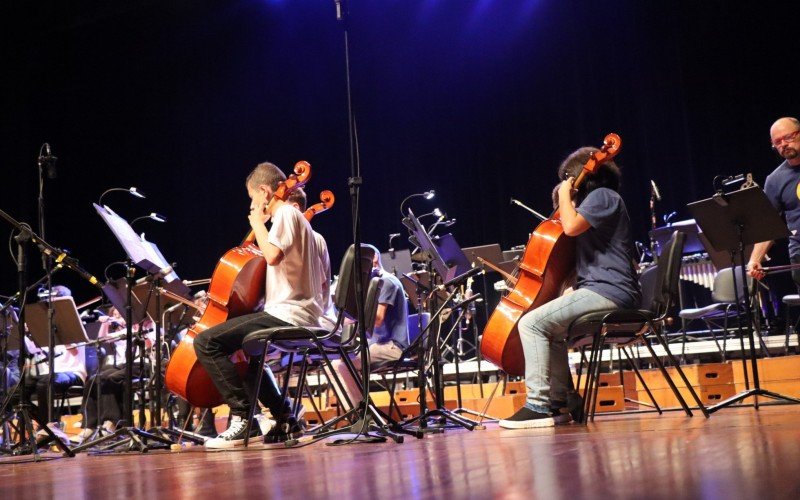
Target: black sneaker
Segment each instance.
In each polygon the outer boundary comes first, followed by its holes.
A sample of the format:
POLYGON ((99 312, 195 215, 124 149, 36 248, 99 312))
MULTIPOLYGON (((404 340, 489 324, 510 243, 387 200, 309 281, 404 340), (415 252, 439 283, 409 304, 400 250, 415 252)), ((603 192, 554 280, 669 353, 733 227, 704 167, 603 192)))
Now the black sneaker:
MULTIPOLYGON (((220 434, 216 437, 208 440, 204 444, 206 448, 215 449, 225 449, 243 445, 246 434, 247 424, 246 420, 239 416, 232 416, 228 429, 220 434)), ((258 436, 259 430, 258 423, 251 426, 251 432, 250 437, 258 436)))
POLYGON ((576 391, 569 391, 567 394, 566 408, 567 408, 573 420, 580 423, 583 419, 584 413, 584 400, 580 394, 576 391))
POLYGON ((556 424, 551 414, 536 412, 524 406, 512 416, 506 419, 499 421, 499 426, 508 429, 522 429, 537 428, 552 427, 556 424))
POLYGON ((303 435, 303 428, 294 416, 290 416, 276 423, 267 433, 264 437, 264 443, 269 444, 280 443, 296 439, 303 435))
POLYGON ((553 419, 555 425, 561 425, 568 424, 574 420, 570 412, 565 403, 559 404, 553 404, 551 407, 551 415, 553 419))

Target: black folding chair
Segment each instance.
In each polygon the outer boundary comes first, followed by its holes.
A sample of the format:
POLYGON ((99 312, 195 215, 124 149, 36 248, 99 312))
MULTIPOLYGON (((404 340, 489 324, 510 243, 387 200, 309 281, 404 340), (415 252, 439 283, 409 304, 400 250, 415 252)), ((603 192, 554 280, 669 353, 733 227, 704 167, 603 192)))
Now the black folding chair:
POLYGON ((622 349, 632 366, 639 380, 650 393, 642 377, 625 348, 636 345, 644 345, 648 351, 687 415, 692 417, 692 412, 651 345, 650 333, 654 336, 666 352, 668 358, 677 371, 703 415, 708 418, 709 414, 671 352, 662 331, 670 309, 677 302, 682 251, 686 235, 676 230, 663 249, 658 265, 656 280, 652 302, 649 309, 611 310, 589 313, 575 319, 569 327, 568 336, 570 347, 579 348, 591 345, 591 354, 588 363, 584 388, 584 408, 582 419, 585 424, 589 419, 594 420, 595 407, 599 386, 599 377, 603 349, 608 345, 616 345, 622 349))
MULTIPOLYGON (((302 359, 298 380, 297 397, 303 393, 308 366, 308 355, 319 353, 332 376, 332 380, 347 397, 341 382, 335 375, 328 354, 338 354, 347 365, 354 377, 359 378, 347 354, 356 339, 343 337, 338 333, 346 316, 354 320, 358 317, 358 307, 355 289, 356 279, 360 279, 363 289, 367 291, 364 303, 364 320, 367 325, 373 326, 377 309, 379 294, 382 282, 379 278, 370 278, 374 251, 368 246, 361 246, 361 276, 355 277, 355 247, 351 245, 344 257, 340 267, 339 280, 334 298, 334 304, 339 312, 335 326, 330 330, 319 327, 290 326, 261 329, 248 334, 243 341, 243 349, 249 356, 258 356, 262 364, 269 348, 273 347, 290 354, 289 374, 294 363, 294 357, 299 354, 302 359)), ((264 372, 260 370, 250 402, 247 436, 251 425, 264 372)), ((318 435, 349 416, 349 412, 318 429, 318 435)), ((285 399, 288 393, 289 376, 285 378, 281 396, 285 399)), ((299 398, 294 406, 295 413, 299 404, 299 398)), ((357 329, 343 329, 354 333, 357 329)), ((245 447, 249 440, 245 437, 245 447)))

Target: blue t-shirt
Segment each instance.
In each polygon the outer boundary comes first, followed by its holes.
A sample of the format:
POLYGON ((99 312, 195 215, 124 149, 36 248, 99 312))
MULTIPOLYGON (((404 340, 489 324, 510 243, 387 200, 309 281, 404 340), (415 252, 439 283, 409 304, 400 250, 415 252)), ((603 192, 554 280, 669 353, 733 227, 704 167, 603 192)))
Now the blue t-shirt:
POLYGON ((576 237, 576 268, 577 278, 576 289, 584 288, 589 289, 612 301, 622 308, 637 308, 640 302, 641 292, 633 265, 634 257, 629 217, 624 202, 618 193, 608 188, 598 188, 588 194, 575 210, 588 221, 591 227, 586 231, 576 237))
POLYGON ((404 349, 409 346, 408 335, 408 314, 406 300, 402 285, 397 277, 387 272, 382 272, 380 277, 383 282, 379 297, 378 302, 387 306, 383 324, 379 327, 374 328, 369 344, 378 343, 382 344, 394 341, 404 349))
POLYGON ((785 161, 767 176, 764 188, 765 193, 773 205, 785 218, 790 233, 789 240, 789 256, 794 257, 800 255, 800 199, 798 195, 798 185, 800 181, 800 167, 792 167, 785 161))

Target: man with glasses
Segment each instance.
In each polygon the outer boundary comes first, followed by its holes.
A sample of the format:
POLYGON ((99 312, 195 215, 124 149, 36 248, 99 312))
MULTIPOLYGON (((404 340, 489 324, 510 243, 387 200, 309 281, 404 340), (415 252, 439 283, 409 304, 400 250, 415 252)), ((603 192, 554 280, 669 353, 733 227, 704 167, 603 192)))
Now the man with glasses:
MULTIPOLYGON (((791 234, 789 238, 789 254, 792 264, 800 264, 800 122, 797 118, 789 117, 779 118, 772 126, 770 132, 772 147, 784 160, 766 179, 764 190, 774 207, 784 215, 789 230, 791 234)), ((755 245, 748 264, 748 270, 750 275, 757 279, 763 279, 764 273, 760 263, 774 242, 766 241, 755 245)), ((800 270, 795 270, 791 273, 793 279, 800 290, 800 270)))

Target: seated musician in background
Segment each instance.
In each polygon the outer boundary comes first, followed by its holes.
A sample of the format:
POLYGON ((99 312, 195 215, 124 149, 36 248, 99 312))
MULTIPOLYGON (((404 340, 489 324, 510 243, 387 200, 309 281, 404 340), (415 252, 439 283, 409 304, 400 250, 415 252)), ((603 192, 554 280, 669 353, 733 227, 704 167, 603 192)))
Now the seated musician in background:
POLYGON ((244 336, 259 329, 282 326, 319 326, 319 319, 323 312, 319 299, 321 272, 314 237, 310 225, 299 211, 290 204, 278 199, 270 204, 276 189, 286 176, 272 163, 261 163, 247 176, 246 187, 251 200, 249 221, 267 263, 265 305, 263 311, 237 317, 203 331, 195 338, 194 345, 197 356, 230 409, 231 417, 228 429, 205 443, 208 448, 230 448, 244 443, 249 407, 250 387, 262 368, 267 372, 258 398, 270 411, 276 423, 264 437, 266 443, 282 442, 302 435, 302 428, 292 413, 289 401, 283 398, 270 370, 261 366, 257 359, 251 359, 246 383, 239 376, 229 356, 241 349, 244 336), (265 224, 272 219, 272 227, 268 230, 265 224))
MULTIPOLYGON (((114 432, 118 423, 124 419, 124 401, 128 397, 125 391, 126 371, 126 322, 117 309, 111 306, 108 315, 99 317, 98 321, 102 323, 98 333, 98 339, 108 339, 104 346, 105 352, 97 372, 84 387, 83 404, 86 418, 82 423, 82 430, 75 439, 82 441, 94 434, 99 422, 103 422, 103 429, 108 432, 114 432), (98 391, 95 384, 99 384, 99 406, 98 403, 98 391)), ((147 317, 143 322, 133 325, 134 336, 143 331, 146 350, 153 346, 154 340, 153 322, 147 317)), ((142 376, 139 360, 143 354, 136 347, 134 342, 132 373, 134 379, 142 376)), ((149 371, 146 363, 145 372, 149 371)))
MULTIPOLYGON (((791 233, 788 244, 790 260, 792 264, 800 264, 800 192, 798 188, 800 181, 800 122, 797 118, 789 117, 779 118, 771 127, 770 132, 772 147, 784 160, 766 179, 764 190, 771 203, 784 217, 791 233)), ((748 270, 751 276, 757 279, 763 279, 764 275, 760 264, 773 244, 772 240, 755 244, 748 263, 748 270)), ((800 269, 794 269, 791 274, 800 291, 800 269)))
MULTIPOLYGON (((409 344, 408 315, 406 297, 401 283, 395 275, 385 271, 382 266, 380 253, 376 247, 369 245, 374 251, 372 277, 379 277, 383 282, 378 301, 378 306, 371 338, 369 340, 369 354, 370 364, 382 361, 393 361, 399 359, 409 344)), ((359 382, 352 376, 344 362, 340 360, 334 360, 332 366, 339 376, 350 400, 354 405, 361 401, 362 395, 359 382)), ((347 400, 338 391, 338 387, 333 384, 343 408, 347 409, 347 400)), ((352 360, 356 370, 361 369, 361 359, 358 352, 352 360)))
POLYGON ((547 427, 571 421, 572 416, 559 410, 565 406, 571 376, 568 366, 566 336, 569 325, 575 318, 590 312, 620 308, 637 308, 640 302, 640 291, 634 266, 634 250, 628 213, 624 202, 618 193, 621 177, 620 169, 612 162, 603 163, 594 174, 587 176, 574 194, 573 183, 596 148, 584 147, 570 154, 559 167, 559 178, 565 179, 558 187, 558 205, 564 233, 576 239, 576 269, 577 279, 574 291, 528 312, 519 320, 518 327, 524 353, 527 396, 526 404, 512 416, 499 422, 500 427, 512 429, 547 427))
MULTIPOLYGON (((66 393, 69 387, 83 385, 87 375, 85 360, 85 348, 60 345, 54 346, 54 374, 50 376, 46 347, 40 348, 26 338, 26 343, 29 354, 33 356, 32 368, 24 375, 25 392, 30 395, 35 392, 37 396, 37 414, 41 422, 47 422, 49 426, 60 439, 67 441, 67 436, 61 432, 59 423, 60 417, 56 407, 53 412, 53 420, 48 422, 48 409, 47 400, 48 387, 52 383, 53 399, 54 407, 58 397, 66 393)), ((71 296, 71 291, 67 287, 55 284, 52 288, 52 297, 64 297, 71 296)), ((45 435, 44 431, 40 431, 39 437, 45 435)))

